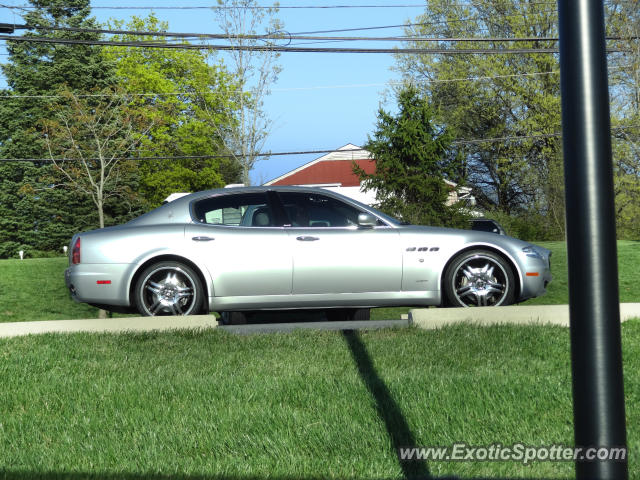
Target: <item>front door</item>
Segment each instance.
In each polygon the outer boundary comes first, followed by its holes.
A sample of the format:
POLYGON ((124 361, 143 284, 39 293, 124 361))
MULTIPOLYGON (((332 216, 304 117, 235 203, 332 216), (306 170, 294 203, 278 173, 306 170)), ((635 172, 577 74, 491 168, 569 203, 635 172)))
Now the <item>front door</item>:
POLYGON ((291 223, 286 229, 293 258, 293 294, 359 293, 400 291, 402 276, 402 255, 399 242, 399 234, 395 229, 383 225, 368 229, 358 228, 357 215, 362 212, 355 207, 332 197, 314 193, 284 192, 278 194, 291 223))

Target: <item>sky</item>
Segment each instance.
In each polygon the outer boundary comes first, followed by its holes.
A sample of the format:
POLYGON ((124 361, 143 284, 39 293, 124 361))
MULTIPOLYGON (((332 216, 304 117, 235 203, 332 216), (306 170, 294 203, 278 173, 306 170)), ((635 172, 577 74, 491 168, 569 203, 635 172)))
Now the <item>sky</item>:
MULTIPOLYGON (((264 106, 274 125, 264 149, 273 152, 286 152, 335 149, 350 143, 361 146, 374 131, 377 112, 385 98, 389 83, 398 79, 398 74, 392 70, 394 59, 392 54, 302 53, 284 52, 279 59, 282 71, 264 106)), ((281 7, 320 7, 355 6, 360 8, 281 8, 278 17, 284 24, 284 30, 291 33, 401 25, 415 18, 425 9, 423 0, 280 0, 281 7)), ((151 13, 149 9, 128 9, 98 8, 122 6, 153 7, 157 17, 168 22, 170 32, 221 33, 212 10, 183 8, 216 5, 216 0, 93 0, 93 15, 102 23, 111 18, 127 19, 134 15, 143 17, 151 13), (167 9, 177 6, 182 9, 167 9)), ((262 184, 320 156, 320 154, 277 156, 257 163, 251 175, 253 184, 262 184)), ((346 36, 398 36, 403 34, 403 28, 387 28, 378 30, 344 32, 327 35, 346 36)), ((22 23, 18 10, 0 7, 0 23, 22 23)), ((370 48, 389 47, 397 44, 368 42, 364 44, 341 43, 315 44, 309 46, 332 47, 361 46, 370 48)), ((2 6, 16 6, 28 4, 27 0, 4 0, 2 6)), ((393 110, 393 99, 383 105, 388 110, 393 110)), ((272 1, 260 0, 260 5, 270 6, 272 1)))

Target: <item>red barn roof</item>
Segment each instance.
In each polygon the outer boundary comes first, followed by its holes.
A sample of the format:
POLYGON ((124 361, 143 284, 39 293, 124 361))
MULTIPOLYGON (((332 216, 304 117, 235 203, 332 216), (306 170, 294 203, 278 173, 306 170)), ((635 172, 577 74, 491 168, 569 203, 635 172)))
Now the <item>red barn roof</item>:
POLYGON ((348 144, 335 151, 323 156, 264 184, 268 185, 320 185, 333 184, 343 186, 360 186, 360 178, 352 172, 354 162, 367 173, 375 173, 375 161, 371 159, 370 153, 355 145, 348 144))

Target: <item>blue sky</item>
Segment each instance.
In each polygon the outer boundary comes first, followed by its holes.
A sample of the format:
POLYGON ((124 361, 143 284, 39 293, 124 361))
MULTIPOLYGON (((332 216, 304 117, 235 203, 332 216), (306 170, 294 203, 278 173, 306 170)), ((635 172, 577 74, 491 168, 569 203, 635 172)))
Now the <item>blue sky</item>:
MULTIPOLYGON (((348 143, 363 144, 374 129, 377 112, 389 82, 398 77, 391 69, 394 64, 393 55, 383 54, 288 53, 282 53, 279 62, 283 70, 266 103, 266 109, 275 124, 265 149, 275 152, 320 150, 337 148, 348 143)), ((284 23, 284 29, 290 33, 394 25, 400 25, 420 14, 424 10, 424 2, 419 0, 281 0, 281 6, 324 6, 347 5, 361 6, 380 5, 404 5, 396 8, 361 8, 281 9, 278 16, 284 23)), ((206 9, 159 9, 154 12, 161 19, 169 22, 169 31, 178 32, 220 33, 213 12, 206 9)), ((315 155, 276 157, 257 163, 252 175, 252 183, 260 183, 274 178, 319 156, 315 155)), ((175 6, 200 6, 215 5, 217 0, 93 0, 92 7, 133 6, 162 7, 175 6)), ((101 22, 111 18, 127 19, 133 15, 146 16, 151 12, 147 9, 131 10, 104 9, 96 8, 93 13, 101 22)), ((401 28, 337 33, 338 36, 395 36, 403 33, 401 28)), ((21 22, 20 16, 3 7, 0 11, 0 22, 21 22)), ((27 0, 4 0, 3 5, 25 5, 27 0)), ((383 46, 369 41, 363 46, 372 48, 383 46)), ((340 43, 317 46, 356 46, 340 43)), ((260 5, 272 5, 267 1, 261 1, 260 5)), ((393 45, 386 41, 384 48, 393 45)))

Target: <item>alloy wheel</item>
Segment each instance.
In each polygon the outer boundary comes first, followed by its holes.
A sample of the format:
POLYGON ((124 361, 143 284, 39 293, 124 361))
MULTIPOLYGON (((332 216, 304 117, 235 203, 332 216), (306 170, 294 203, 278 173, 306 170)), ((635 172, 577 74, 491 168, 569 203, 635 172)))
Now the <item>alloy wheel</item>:
POLYGON ((462 261, 456 268, 452 277, 452 290, 458 303, 464 306, 496 306, 502 304, 510 291, 509 277, 503 265, 494 258, 486 255, 474 255, 462 261))
POLYGON ((198 301, 195 281, 189 273, 179 267, 161 266, 151 271, 143 280, 140 294, 141 306, 147 315, 153 316, 158 315, 187 315, 193 312, 194 308, 198 301))

